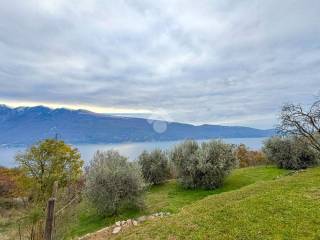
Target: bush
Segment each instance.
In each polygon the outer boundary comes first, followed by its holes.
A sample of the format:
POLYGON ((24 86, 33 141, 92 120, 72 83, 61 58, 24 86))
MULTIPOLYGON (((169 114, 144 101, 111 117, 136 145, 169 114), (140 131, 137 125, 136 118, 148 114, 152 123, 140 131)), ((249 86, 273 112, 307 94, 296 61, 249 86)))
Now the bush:
POLYGON ((253 151, 249 149, 246 145, 242 144, 240 144, 235 150, 235 155, 239 163, 239 167, 241 168, 253 166, 262 165, 267 164, 267 159, 265 155, 262 151, 253 151))
POLYGON ((24 174, 19 168, 10 168, 0 167, 0 195, 1 197, 10 198, 14 198, 25 197, 27 193, 24 186, 25 186, 29 179, 24 174))
POLYGON ((168 158, 165 152, 161 150, 157 149, 150 152, 144 151, 139 157, 139 164, 140 164, 143 176, 146 181, 153 184, 158 184, 162 183, 168 179, 170 175, 170 171, 168 162, 168 158))
POLYGON ((313 149, 306 142, 301 139, 293 137, 272 137, 264 142, 263 152, 264 152, 269 160, 274 163, 280 168, 297 170, 298 169, 304 169, 311 166, 317 164, 317 155, 313 149))
POLYGON ((88 199, 101 215, 116 215, 121 208, 130 207, 140 207, 142 203, 142 196, 144 184, 140 169, 135 164, 127 162, 127 158, 120 155, 115 151, 111 150, 106 152, 96 152, 93 159, 90 164, 86 178, 86 184, 85 191, 88 199))
POLYGON ((187 188, 195 188, 214 189, 221 186, 225 178, 236 164, 236 158, 234 157, 232 145, 226 144, 221 141, 214 140, 209 142, 205 142, 200 145, 195 141, 191 140, 188 140, 183 143, 175 147, 171 154, 172 161, 175 163, 177 170, 179 179, 183 186, 187 188))

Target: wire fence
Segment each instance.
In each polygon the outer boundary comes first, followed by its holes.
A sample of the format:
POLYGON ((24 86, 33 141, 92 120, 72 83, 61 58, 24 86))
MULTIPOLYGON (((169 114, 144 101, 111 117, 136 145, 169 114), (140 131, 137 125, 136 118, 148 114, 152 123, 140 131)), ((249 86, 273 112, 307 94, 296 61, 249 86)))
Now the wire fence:
POLYGON ((18 230, 18 234, 19 240, 60 240, 65 231, 68 224, 66 222, 71 216, 75 212, 70 211, 81 199, 81 194, 79 193, 75 194, 66 204, 61 204, 65 201, 58 202, 58 198, 55 198, 57 190, 53 190, 53 197, 49 199, 46 209, 40 210, 40 213, 30 213, 26 216, 21 218, 17 221, 18 230), (58 210, 56 210, 58 205, 62 205, 58 210))

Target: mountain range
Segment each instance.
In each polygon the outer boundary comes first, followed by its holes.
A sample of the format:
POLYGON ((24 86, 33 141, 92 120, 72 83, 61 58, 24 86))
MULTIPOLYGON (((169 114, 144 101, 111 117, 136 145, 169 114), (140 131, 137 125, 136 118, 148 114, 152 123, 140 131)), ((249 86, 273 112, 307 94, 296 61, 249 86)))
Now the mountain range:
POLYGON ((221 138, 240 138, 267 137, 275 134, 273 129, 262 130, 248 127, 234 126, 208 125, 207 124, 198 126, 175 122, 169 122, 139 118, 127 117, 123 117, 112 115, 100 114, 84 110, 72 110, 64 108, 52 109, 44 106, 11 108, 5 105, 0 105, 0 145, 25 145, 34 143, 42 139, 56 137, 70 143, 108 143, 131 142, 158 141, 178 140, 189 138, 198 139, 221 138))

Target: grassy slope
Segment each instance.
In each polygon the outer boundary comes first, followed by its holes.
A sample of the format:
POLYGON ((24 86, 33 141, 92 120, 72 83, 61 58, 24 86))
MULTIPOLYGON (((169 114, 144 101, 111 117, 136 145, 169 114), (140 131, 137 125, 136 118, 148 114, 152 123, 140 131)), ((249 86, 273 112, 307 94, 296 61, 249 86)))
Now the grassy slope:
POLYGON ((294 175, 280 178, 274 181, 264 181, 233 191, 207 197, 183 208, 180 212, 170 217, 153 221, 140 225, 116 236, 117 239, 264 239, 320 239, 320 168, 314 168, 294 175))
POLYGON ((71 236, 79 236, 89 232, 93 232, 105 226, 112 224, 117 220, 121 220, 130 218, 145 214, 147 214, 162 211, 169 211, 175 213, 185 206, 213 194, 234 190, 262 180, 271 180, 288 172, 287 171, 271 167, 257 167, 255 168, 247 168, 234 170, 231 175, 227 178, 223 187, 219 189, 211 191, 205 190, 186 190, 180 187, 175 181, 171 181, 165 184, 159 186, 155 186, 151 188, 146 197, 146 209, 140 212, 132 210, 130 211, 125 211, 117 217, 104 218, 97 216, 94 210, 90 209, 84 202, 80 209, 80 213, 79 220, 71 230, 71 236))
POLYGON ((171 181, 163 185, 159 186, 155 186, 151 188, 148 194, 146 199, 147 211, 151 213, 161 211, 177 212, 183 207, 188 204, 192 203, 210 195, 230 191, 235 190, 240 188, 254 183, 258 181, 271 180, 288 172, 288 171, 281 169, 273 167, 257 167, 253 168, 249 168, 237 169, 233 171, 231 175, 227 177, 223 187, 215 190, 187 190, 183 188, 175 181, 171 181))

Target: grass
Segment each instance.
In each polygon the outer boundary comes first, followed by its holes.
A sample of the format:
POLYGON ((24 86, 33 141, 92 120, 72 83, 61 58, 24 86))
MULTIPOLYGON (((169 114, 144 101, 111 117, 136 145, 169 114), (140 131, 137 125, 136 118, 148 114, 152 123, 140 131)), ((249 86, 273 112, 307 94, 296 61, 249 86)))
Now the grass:
POLYGON ((170 181, 167 183, 159 186, 155 186, 151 188, 147 195, 146 200, 147 210, 151 213, 161 211, 168 211, 172 213, 178 212, 184 206, 208 196, 214 194, 230 191, 252 184, 259 181, 270 180, 274 179, 279 176, 286 174, 288 171, 281 169, 273 167, 256 167, 237 169, 233 171, 231 175, 227 177, 223 187, 215 190, 187 190, 183 188, 175 181, 170 181))
POLYGON ((135 209, 128 209, 124 211, 120 212, 119 216, 105 217, 99 216, 95 210, 87 203, 84 200, 78 207, 78 219, 71 226, 69 237, 71 238, 84 235, 87 233, 93 232, 106 226, 114 224, 117 221, 136 217, 144 213, 143 212, 135 209))
POLYGON ((188 190, 184 189, 175 181, 170 181, 162 185, 152 187, 146 194, 146 207, 144 211, 130 210, 123 211, 118 217, 110 217, 104 218, 97 215, 94 209, 90 208, 84 201, 79 207, 79 219, 74 225, 71 230, 71 237, 80 236, 89 232, 93 232, 99 229, 112 224, 118 220, 122 220, 156 212, 163 211, 174 213, 178 212, 184 207, 200 200, 210 195, 221 193, 238 189, 251 184, 261 181, 271 180, 288 173, 288 171, 271 167, 257 167, 253 168, 235 169, 230 176, 228 176, 223 187, 215 190, 188 190))
MULTIPOLYGON (((306 239, 320 239, 320 168, 313 168, 306 171, 297 173, 290 176, 282 177, 272 181, 259 181, 255 183, 239 189, 209 196, 186 206, 177 213, 167 218, 158 219, 144 223, 137 227, 129 229, 119 235, 114 236, 115 239, 234 239, 306 239)), ((263 172, 263 168, 259 169, 242 169, 230 176, 229 181, 233 182, 232 178, 243 180, 243 184, 251 182, 263 172), (241 177, 241 172, 248 173, 257 170, 257 174, 252 172, 244 178, 241 177)), ((225 186, 230 191, 234 186, 230 183, 229 187, 225 186)), ((264 180, 269 180, 268 176, 262 174, 264 180)), ((272 171, 270 168, 265 171, 272 171)), ((237 181, 238 186, 242 185, 237 181)))
POLYGON ((12 203, 13 202, 9 199, 5 199, 7 198, 0 197, 0 238, 1 240, 14 239, 16 235, 17 229, 17 220, 23 216, 23 211, 22 207, 12 203))

